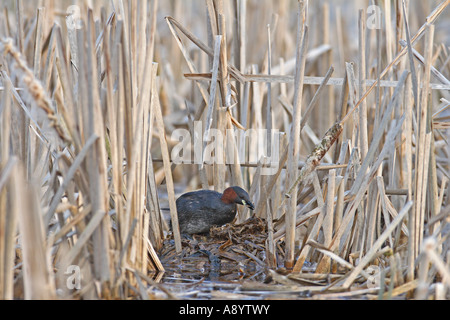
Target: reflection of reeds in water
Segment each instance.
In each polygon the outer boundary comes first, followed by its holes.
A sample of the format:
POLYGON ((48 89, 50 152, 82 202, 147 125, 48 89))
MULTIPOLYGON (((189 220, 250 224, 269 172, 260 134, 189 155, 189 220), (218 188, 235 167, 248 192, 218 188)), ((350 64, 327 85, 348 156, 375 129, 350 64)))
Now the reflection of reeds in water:
MULTIPOLYGON (((312 291, 317 298, 356 296, 349 288, 359 287, 358 293, 373 297, 448 298, 449 277, 448 262, 449 165, 448 160, 449 51, 441 28, 435 27, 450 1, 380 3, 384 21, 379 29, 373 29, 366 11, 359 3, 280 2, 242 0, 226 2, 211 0, 203 2, 114 1, 114 8, 108 3, 95 2, 93 10, 79 0, 80 14, 72 28, 66 28, 66 5, 47 1, 34 13, 19 1, 7 1, 0 24, 0 274, 0 298, 151 298, 147 287, 156 283, 147 273, 164 269, 157 255, 168 227, 160 212, 160 201, 168 202, 176 252, 184 252, 177 224, 175 198, 178 193, 203 187, 222 191, 227 185, 239 185, 248 190, 256 206, 255 214, 267 221, 269 234, 265 243, 267 265, 274 269, 284 265, 291 274, 271 273, 275 282, 316 281, 322 291, 312 291), (246 155, 246 161, 218 164, 193 164, 173 165, 170 152, 176 143, 169 135, 180 126, 194 132, 195 121, 200 121, 206 137, 209 129, 218 129, 225 134, 228 129, 276 129, 287 134, 280 140, 280 163, 273 175, 264 175, 265 159, 254 159, 258 146, 236 136, 226 136, 223 147, 246 155), (68 270, 81 271, 81 290, 72 290, 67 284, 68 270), (315 273, 302 270, 304 261, 310 261, 315 273)), ((237 221, 242 223, 250 212, 240 212, 237 221)), ((177 296, 165 287, 167 297, 177 296)), ((266 258, 253 256, 260 263, 266 258)))

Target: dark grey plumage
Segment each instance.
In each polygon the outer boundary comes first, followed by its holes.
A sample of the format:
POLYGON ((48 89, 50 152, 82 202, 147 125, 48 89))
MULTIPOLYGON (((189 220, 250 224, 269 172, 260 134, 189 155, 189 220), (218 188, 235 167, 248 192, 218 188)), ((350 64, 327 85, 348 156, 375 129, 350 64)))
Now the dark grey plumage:
POLYGON ((225 190, 223 194, 215 191, 207 190, 202 190, 193 192, 189 192, 179 197, 176 202, 180 232, 183 234, 188 234, 207 233, 213 225, 221 226, 232 221, 236 215, 237 209, 236 204, 246 205, 252 210, 255 208, 249 199, 248 193, 240 187, 232 187, 225 190))

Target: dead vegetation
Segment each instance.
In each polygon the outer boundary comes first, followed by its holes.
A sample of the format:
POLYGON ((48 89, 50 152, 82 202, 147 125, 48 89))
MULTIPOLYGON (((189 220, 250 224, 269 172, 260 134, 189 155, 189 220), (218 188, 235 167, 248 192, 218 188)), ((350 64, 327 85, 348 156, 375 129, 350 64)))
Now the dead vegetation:
MULTIPOLYGON (((0 280, 0 299, 58 299, 243 298, 247 296, 326 299, 349 298, 448 299, 450 282, 449 229, 449 158, 450 52, 448 31, 449 1, 253 1, 132 1, 45 1, 25 7, 22 0, 2 2, 0 25, 0 280), (257 209, 252 214, 247 209, 240 211, 234 224, 213 228, 210 237, 182 238, 178 230, 175 200, 180 193, 200 188, 212 188, 221 192, 229 185, 238 185, 247 190, 257 209), (177 129, 187 129, 194 138, 198 123, 201 127, 200 137, 209 137, 213 128, 225 136, 223 149, 214 149, 215 164, 191 158, 175 165, 172 150, 179 142, 170 135, 177 129), (280 132, 277 165, 269 175, 267 157, 259 157, 259 145, 241 133, 261 129, 280 132), (164 270, 199 279, 187 294, 159 272, 164 270), (161 207, 168 207, 174 232, 170 232, 161 207), (214 290, 205 294, 198 286, 212 286, 205 279, 218 281, 214 290)), ((201 142, 202 155, 208 149, 208 140, 201 142)), ((276 143, 273 136, 268 136, 269 146, 276 143)))

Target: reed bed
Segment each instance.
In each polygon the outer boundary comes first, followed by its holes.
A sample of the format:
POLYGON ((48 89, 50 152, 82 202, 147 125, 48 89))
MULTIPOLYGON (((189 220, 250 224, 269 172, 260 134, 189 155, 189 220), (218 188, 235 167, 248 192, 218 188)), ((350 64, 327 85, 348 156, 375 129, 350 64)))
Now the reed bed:
POLYGON ((156 0, 58 1, 43 0, 26 6, 23 0, 1 2, 0 28, 0 299, 150 299, 156 287, 168 298, 178 298, 169 284, 160 284, 165 269, 158 255, 168 238, 172 239, 176 255, 184 255, 183 244, 178 227, 175 199, 180 193, 205 187, 222 192, 226 186, 237 185, 249 191, 257 210, 240 210, 235 223, 244 223, 252 214, 267 223, 267 238, 260 246, 263 255, 245 254, 264 266, 273 286, 283 286, 294 292, 307 291, 316 299, 357 298, 448 299, 450 295, 449 109, 450 91, 449 1, 258 1, 250 0, 160 1, 156 0), (192 138, 201 136, 200 155, 194 155, 194 141, 180 163, 174 158, 179 142, 172 133, 183 128, 192 138), (205 159, 214 131, 225 137, 209 155, 216 161, 205 159), (265 138, 255 142, 247 132, 265 132, 265 138))

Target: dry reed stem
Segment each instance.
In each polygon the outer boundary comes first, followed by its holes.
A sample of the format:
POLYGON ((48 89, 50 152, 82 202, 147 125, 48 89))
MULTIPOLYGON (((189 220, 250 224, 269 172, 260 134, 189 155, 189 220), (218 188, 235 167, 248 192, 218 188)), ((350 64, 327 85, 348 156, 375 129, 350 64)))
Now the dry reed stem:
MULTIPOLYGON (((0 240, 0 279, 2 279, 2 284, 0 287, 0 298, 4 300, 14 300, 14 270, 15 244, 15 231, 17 227, 17 207, 13 207, 9 212, 6 209, 8 199, 5 186, 12 185, 12 180, 11 175, 15 173, 14 168, 17 164, 17 159, 12 158, 6 163, 1 163, 0 190, 0 233, 2 237, 0 240)), ((7 126, 4 122, 2 125, 2 138, 6 138, 10 135, 5 134, 4 130, 7 126)), ((8 116, 9 111, 3 110, 2 114, 8 116)), ((4 108, 9 109, 6 103, 4 108)), ((14 195, 11 191, 10 196, 14 195)), ((5 96, 9 99, 8 95, 5 96)), ((14 201, 12 198, 10 201, 14 201)))
MULTIPOLYGON (((323 244, 325 247, 329 247, 331 243, 332 239, 334 214, 334 204, 336 181, 336 170, 330 170, 328 177, 328 185, 327 196, 325 206, 325 215, 324 220, 322 226, 324 238, 323 244)), ((318 273, 325 273, 330 272, 330 261, 329 256, 324 256, 319 262, 315 272, 318 273)))
POLYGON ((152 111, 155 115, 156 124, 159 134, 159 140, 161 145, 161 149, 164 162, 164 169, 166 180, 167 190, 169 198, 169 204, 171 216, 172 230, 174 234, 175 244, 177 253, 181 253, 182 248, 181 245, 181 237, 179 229, 177 212, 175 200, 174 188, 171 168, 170 163, 170 158, 166 140, 165 133, 164 124, 161 111, 161 107, 157 93, 156 79, 157 65, 158 64, 154 64, 152 70, 152 111))
MULTIPOLYGON (((248 83, 248 82, 255 83, 265 83, 269 82, 273 84, 279 83, 280 84, 290 84, 294 83, 294 76, 290 75, 284 75, 242 74, 243 82, 248 83)), ((386 80, 380 80, 382 81, 368 79, 364 81, 366 86, 379 86, 383 88, 394 88, 398 85, 398 81, 386 80)), ((185 73, 184 76, 186 79, 199 81, 202 80, 211 81, 211 73, 185 73)), ((324 77, 304 76, 304 85, 321 85, 324 81, 324 77)), ((346 82, 346 78, 330 78, 327 83, 328 86, 343 86, 346 82)), ((450 90, 450 85, 438 83, 430 83, 430 90, 450 90)))
MULTIPOLYGON (((365 83, 366 75, 366 44, 365 40, 366 24, 366 16, 364 10, 360 10, 358 22, 359 26, 359 32, 358 41, 359 47, 358 80, 359 84, 358 89, 358 99, 361 99, 363 93, 366 89, 365 83)), ((367 108, 367 101, 364 99, 359 108, 359 139, 361 154, 361 159, 364 160, 368 151, 368 131, 367 108)), ((386 42, 390 43, 388 38, 386 42)))
POLYGON ((215 40, 215 52, 213 60, 213 74, 210 91, 209 99, 207 107, 207 112, 206 125, 203 137, 204 137, 203 141, 204 141, 202 149, 202 163, 200 166, 200 170, 202 170, 205 157, 205 149, 209 140, 210 142, 210 132, 213 120, 213 113, 215 105, 216 97, 216 91, 219 72, 220 52, 221 52, 222 36, 218 35, 215 40))
MULTIPOLYGON (((308 4, 303 1, 299 1, 297 18, 298 20, 296 60, 295 85, 293 123, 288 146, 287 173, 287 179, 286 184, 292 185, 297 179, 297 166, 294 164, 298 163, 299 158, 300 142, 301 106, 303 95, 303 81, 306 59, 306 50, 308 43, 308 28, 306 25, 306 16, 308 4)), ((294 261, 295 223, 297 200, 297 191, 288 200, 286 206, 286 239, 285 268, 290 269, 294 267, 294 261)), ((295 184, 291 189, 297 188, 295 184)))
MULTIPOLYGON (((273 215, 269 198, 267 198, 267 224, 268 236, 265 244, 266 246, 267 264, 268 267, 274 269, 277 267, 276 250, 274 238, 273 221, 273 215)), ((266 192, 267 194, 267 190, 263 190, 266 192)))
POLYGON ((12 197, 18 221, 18 225, 21 236, 21 246, 23 257, 24 298, 28 300, 45 300, 54 299, 56 294, 54 276, 48 255, 45 237, 45 230, 41 212, 39 210, 37 195, 25 183, 22 170, 16 165, 14 174, 12 176, 13 181, 12 192, 12 197), (19 199, 24 195, 28 198, 29 202, 25 203, 19 199))
MULTIPOLYGON (((423 239, 423 230, 425 210, 425 196, 426 192, 425 187, 427 185, 430 153, 431 134, 429 134, 428 115, 429 111, 428 104, 428 83, 430 79, 431 62, 428 60, 422 79, 422 87, 420 103, 417 109, 418 132, 417 137, 418 144, 416 149, 415 176, 415 192, 414 196, 415 204, 414 208, 415 222, 415 242, 414 257, 417 258, 419 251, 420 245, 423 239)), ((431 57, 434 29, 430 28, 426 34, 425 42, 426 44, 426 56, 428 59, 431 57)))

